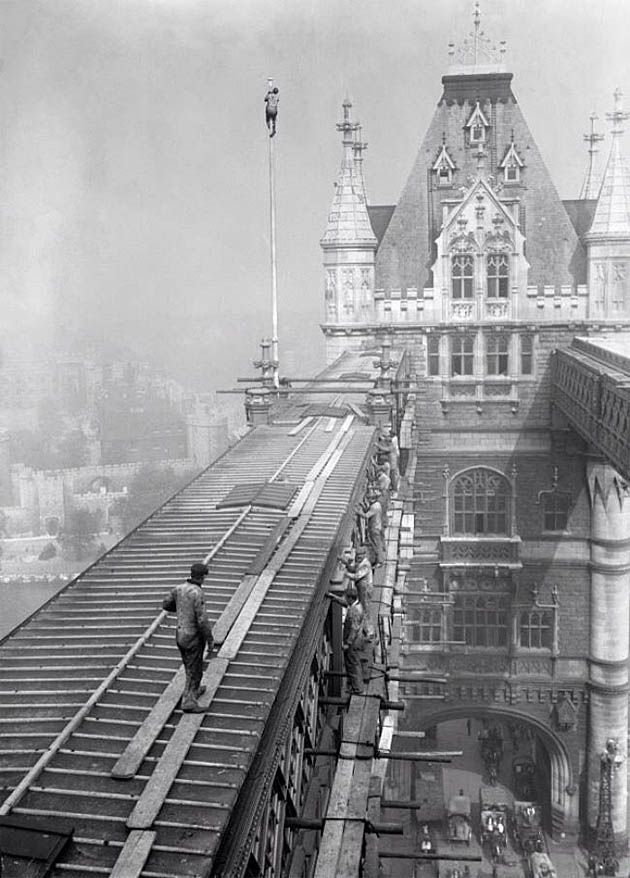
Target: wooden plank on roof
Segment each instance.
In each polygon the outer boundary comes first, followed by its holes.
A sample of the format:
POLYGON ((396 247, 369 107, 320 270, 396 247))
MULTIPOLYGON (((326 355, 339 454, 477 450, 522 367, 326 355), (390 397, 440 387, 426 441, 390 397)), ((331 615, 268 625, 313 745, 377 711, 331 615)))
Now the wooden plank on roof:
POLYGON ((183 690, 185 678, 185 672, 182 666, 176 673, 124 751, 111 770, 112 777, 119 779, 128 779, 133 777, 177 705, 183 690))
MULTIPOLYGON (((164 751, 127 822, 128 829, 149 829, 155 820, 203 721, 205 714, 183 714, 164 751)), ((198 702, 205 710, 209 707, 227 669, 229 661, 217 657, 210 662, 202 681, 206 688, 206 692, 198 698, 198 702)))
POLYGON ((296 426, 289 430, 287 435, 294 436, 301 432, 314 418, 311 416, 307 416, 300 421, 296 426))
POLYGON ((364 760, 355 760, 352 781, 352 785, 348 802, 347 810, 345 816, 348 819, 364 820, 366 816, 368 795, 370 780, 372 773, 372 761, 368 759, 364 760))
POLYGON ((352 783, 354 768, 354 760, 348 759, 342 759, 338 761, 332 786, 326 814, 326 820, 333 819, 344 819, 352 787, 352 783))
POLYGON ((139 878, 150 853, 156 835, 155 831, 132 830, 129 835, 110 874, 110 878, 139 878))
POLYGON ((291 519, 285 514, 276 524, 266 539, 263 545, 253 560, 248 570, 248 574, 260 574, 263 570, 281 539, 291 522, 291 519))
POLYGON ((243 579, 230 599, 221 615, 213 627, 213 634, 215 642, 218 646, 222 645, 230 630, 234 624, 242 608, 246 602, 258 579, 258 575, 248 574, 243 579))
POLYGON ((368 420, 368 415, 357 405, 351 402, 348 402, 347 405, 357 416, 363 420, 368 420))
POLYGON ((360 867, 363 850, 363 838, 365 829, 363 821, 344 821, 344 828, 340 853, 335 874, 335 878, 356 878, 360 873, 360 867))
POLYGON ((340 820, 326 822, 318 853, 314 878, 330 878, 337 875, 337 867, 343 838, 344 822, 340 820))

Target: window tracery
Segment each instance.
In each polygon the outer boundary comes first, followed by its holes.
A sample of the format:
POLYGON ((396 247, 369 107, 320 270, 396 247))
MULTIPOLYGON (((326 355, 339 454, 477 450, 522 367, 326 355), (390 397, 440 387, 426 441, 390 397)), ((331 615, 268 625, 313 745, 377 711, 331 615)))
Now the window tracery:
POLYGON ((507 535, 510 491, 509 485, 506 479, 497 472, 483 468, 467 471, 456 478, 452 486, 453 506, 452 532, 456 535, 507 535))

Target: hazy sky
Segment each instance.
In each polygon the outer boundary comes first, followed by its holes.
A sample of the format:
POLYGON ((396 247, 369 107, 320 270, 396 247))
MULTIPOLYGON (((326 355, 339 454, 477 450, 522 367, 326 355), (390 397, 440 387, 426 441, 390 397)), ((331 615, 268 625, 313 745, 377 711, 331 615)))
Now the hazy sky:
MULTIPOLYGON (((304 356, 304 370, 314 367, 322 350, 318 323, 322 314, 323 285, 320 244, 341 158, 340 136, 335 130, 344 96, 349 95, 369 146, 364 165, 370 203, 396 203, 441 93, 441 76, 447 72, 449 39, 459 43, 473 27, 471 0, 229 0, 0 0, 0 276, 4 332, 32 324, 31 339, 57 322, 62 339, 102 340, 146 357, 199 388, 231 385, 236 374, 248 374, 259 339, 270 331, 267 145, 263 100, 269 75, 275 77, 281 97, 277 142, 278 254, 281 347, 304 356)), ((583 137, 594 109, 604 133, 616 85, 630 97, 630 3, 620 0, 482 0, 482 27, 491 38, 507 40, 506 67, 514 73, 513 89, 562 197, 577 197, 587 161, 583 137)))

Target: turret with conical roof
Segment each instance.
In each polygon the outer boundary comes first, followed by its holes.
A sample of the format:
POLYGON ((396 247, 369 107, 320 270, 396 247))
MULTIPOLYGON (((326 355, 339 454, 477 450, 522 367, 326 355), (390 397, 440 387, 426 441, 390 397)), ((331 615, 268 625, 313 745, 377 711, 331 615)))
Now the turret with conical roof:
POLYGON ((630 173, 622 152, 623 122, 630 118, 630 114, 622 112, 622 93, 617 89, 614 94, 615 102, 614 111, 606 116, 612 123, 612 140, 610 152, 602 180, 592 224, 586 238, 588 250, 588 276, 590 317, 606 319, 617 319, 630 314, 630 299, 628 285, 628 275, 630 268, 630 173))
MULTIPOLYGON (((347 98, 343 104, 343 121, 336 126, 342 134, 343 158, 325 231, 320 243, 324 252, 325 284, 325 325, 330 327, 369 323, 373 313, 374 272, 375 251, 378 244, 368 215, 366 194, 362 168, 362 153, 368 144, 362 143, 359 125, 351 120, 351 102, 347 98)), ((327 356, 333 360, 338 352, 332 349, 327 356)))

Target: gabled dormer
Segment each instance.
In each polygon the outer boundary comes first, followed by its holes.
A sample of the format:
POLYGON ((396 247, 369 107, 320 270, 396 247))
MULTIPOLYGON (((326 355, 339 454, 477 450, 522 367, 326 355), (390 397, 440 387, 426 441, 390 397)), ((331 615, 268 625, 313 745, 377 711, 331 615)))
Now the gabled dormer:
POLYGON ((481 109, 479 101, 477 100, 473 111, 465 125, 465 129, 467 133, 467 142, 471 145, 485 144, 490 126, 491 125, 481 109))
POLYGON ((451 186, 453 181, 453 174, 456 168, 455 164, 450 155, 447 147, 445 134, 443 134, 441 149, 431 169, 436 173, 437 186, 451 186))
POLYGON ((524 237, 519 228, 516 212, 507 204, 503 203, 485 178, 479 176, 464 194, 460 203, 451 206, 437 240, 437 258, 432 267, 435 281, 435 293, 442 298, 442 313, 447 320, 458 319, 481 321, 516 317, 518 294, 526 295, 528 266, 524 253, 524 237))
POLYGON ((512 139, 503 159, 498 166, 503 170, 503 182, 508 185, 520 183, 521 177, 521 171, 525 165, 518 152, 512 136, 512 139))

